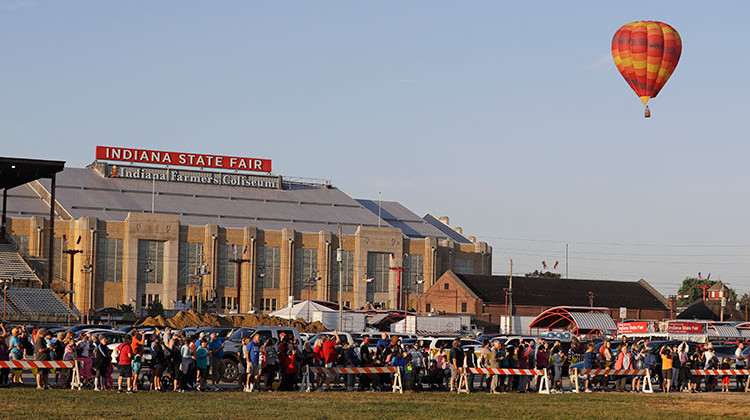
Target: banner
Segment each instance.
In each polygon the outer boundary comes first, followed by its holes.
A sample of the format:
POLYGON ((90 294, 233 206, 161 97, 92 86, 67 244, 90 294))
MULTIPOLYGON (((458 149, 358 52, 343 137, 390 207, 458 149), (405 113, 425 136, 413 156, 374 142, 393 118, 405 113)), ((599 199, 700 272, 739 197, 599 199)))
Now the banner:
POLYGON ((691 322, 668 322, 668 333, 679 334, 700 334, 704 333, 704 329, 705 325, 703 323, 691 322))
POLYGON ((121 161, 160 165, 197 167, 262 172, 271 172, 272 164, 271 160, 243 157, 175 152, 160 151, 141 149, 100 146, 96 146, 96 160, 121 161))
POLYGON ((637 322, 633 322, 617 323, 617 331, 618 335, 630 334, 639 333, 648 333, 648 322, 644 321, 639 321, 637 322))

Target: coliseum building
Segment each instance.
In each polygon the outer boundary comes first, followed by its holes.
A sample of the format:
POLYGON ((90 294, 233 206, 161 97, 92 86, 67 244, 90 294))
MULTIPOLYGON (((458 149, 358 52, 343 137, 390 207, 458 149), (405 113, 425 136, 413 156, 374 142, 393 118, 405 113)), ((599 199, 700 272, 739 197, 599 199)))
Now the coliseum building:
POLYGON ((66 167, 60 172, 7 190, 5 239, 36 273, 40 285, 60 292, 69 290, 71 273, 74 306, 84 313, 131 303, 138 312, 157 299, 168 309, 182 309, 188 306, 213 307, 218 312, 267 312, 285 306, 290 296, 306 300, 309 288, 311 299, 337 301, 341 283, 344 304, 349 307, 415 308, 417 298, 446 271, 482 275, 491 275, 492 247, 449 226, 447 218, 419 217, 400 203, 352 198, 327 181, 296 179, 269 174, 271 161, 206 155, 190 155, 190 161, 179 161, 187 154, 104 147, 97 147, 97 160, 85 168, 66 167), (50 200, 54 193, 54 229, 49 225, 50 200), (239 159, 247 159, 243 168, 239 159))

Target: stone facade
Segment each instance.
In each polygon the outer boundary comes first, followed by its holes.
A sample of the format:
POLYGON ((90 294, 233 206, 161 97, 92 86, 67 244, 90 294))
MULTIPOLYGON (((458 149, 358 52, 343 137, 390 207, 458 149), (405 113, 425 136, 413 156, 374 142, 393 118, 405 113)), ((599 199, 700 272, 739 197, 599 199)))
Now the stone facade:
MULTIPOLYGON (((360 226, 354 235, 345 235, 341 238, 329 231, 310 233, 285 229, 277 231, 263 230, 248 226, 241 228, 227 228, 214 224, 199 226, 182 226, 178 215, 133 212, 123 221, 108 221, 89 217, 55 222, 55 238, 59 240, 59 248, 55 248, 55 261, 52 288, 59 291, 69 289, 69 255, 62 253, 67 249, 78 249, 82 251, 73 257, 73 289, 74 303, 82 312, 130 303, 139 311, 149 300, 158 298, 167 309, 174 309, 194 295, 216 298, 217 312, 229 312, 234 305, 237 293, 232 259, 247 260, 240 263, 240 312, 266 312, 285 306, 289 295, 299 299, 307 299, 307 290, 295 281, 295 265, 300 259, 295 257, 300 250, 313 250, 315 274, 300 270, 306 277, 319 277, 310 295, 312 299, 338 301, 338 288, 333 280, 338 271, 336 250, 339 246, 353 256, 350 266, 352 283, 351 291, 343 291, 343 302, 354 309, 376 302, 386 308, 397 308, 398 272, 389 268, 405 266, 405 257, 420 261, 421 283, 409 297, 409 308, 417 306, 422 291, 435 283, 442 273, 459 265, 475 274, 490 274, 492 265, 491 248, 483 242, 463 244, 432 238, 408 238, 397 228, 360 226), (387 291, 373 292, 365 279, 372 275, 368 262, 369 253, 388 254, 387 291), (278 249, 278 287, 268 287, 270 267, 259 267, 259 247, 278 249), (181 250, 187 244, 200 244, 202 251, 189 268, 181 250), (189 284, 180 284, 179 275, 181 264, 189 275, 189 284), (104 254, 107 264, 114 276, 103 275, 100 265, 104 254), (114 248, 105 251, 102 238, 117 240, 114 248), (151 245, 158 258, 144 257, 144 250, 151 245), (238 251, 227 256, 226 251, 233 243, 238 251), (67 242, 61 240, 65 234, 67 242)), ((26 244, 22 252, 28 260, 42 262, 49 255, 46 218, 35 216, 30 218, 8 218, 8 232, 16 241, 26 244)))

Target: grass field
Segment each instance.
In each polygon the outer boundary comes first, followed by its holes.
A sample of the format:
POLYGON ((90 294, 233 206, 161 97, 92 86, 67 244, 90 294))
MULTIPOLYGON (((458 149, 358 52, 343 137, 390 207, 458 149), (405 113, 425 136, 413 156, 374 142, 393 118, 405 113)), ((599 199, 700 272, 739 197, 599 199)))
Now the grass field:
POLYGON ((750 394, 739 393, 721 394, 666 395, 620 394, 599 394, 529 395, 509 394, 505 395, 428 393, 409 394, 332 392, 328 393, 261 393, 249 394, 234 392, 176 394, 141 392, 137 394, 120 394, 108 392, 57 390, 39 391, 33 389, 0 389, 0 417, 5 418, 168 418, 262 418, 305 419, 334 418, 358 419, 397 418, 449 418, 470 419, 483 417, 552 419, 575 418, 626 418, 630 419, 653 418, 748 418, 750 411, 750 394))

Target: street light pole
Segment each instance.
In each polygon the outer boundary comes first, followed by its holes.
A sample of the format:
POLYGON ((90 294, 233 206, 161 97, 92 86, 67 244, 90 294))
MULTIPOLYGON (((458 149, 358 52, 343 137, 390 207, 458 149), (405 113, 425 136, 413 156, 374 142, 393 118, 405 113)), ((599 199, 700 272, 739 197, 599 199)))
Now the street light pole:
POLYGON ((241 270, 242 264, 251 261, 243 258, 236 258, 229 261, 236 264, 236 300, 237 314, 241 313, 240 312, 240 304, 241 282, 241 270))
POLYGON ((409 270, 409 267, 405 267, 399 266, 401 267, 390 267, 391 270, 393 270, 397 272, 397 301, 396 310, 399 310, 401 305, 401 282, 402 272, 405 270, 409 270))
POLYGON ((343 262, 343 241, 342 228, 340 223, 338 226, 338 238, 337 259, 339 271, 338 272, 338 330, 341 331, 343 327, 343 292, 342 294, 343 272, 342 268, 343 262))
POLYGON ((315 282, 320 280, 322 278, 319 276, 315 276, 316 272, 312 272, 310 278, 306 279, 305 284, 307 288, 307 323, 311 322, 310 315, 310 298, 311 288, 314 283, 315 285, 315 282))
POLYGON ((77 249, 68 249, 62 252, 68 254, 70 258, 69 265, 69 278, 70 292, 71 290, 70 297, 69 301, 70 303, 70 307, 73 308, 73 303, 74 281, 74 256, 84 251, 77 249))

